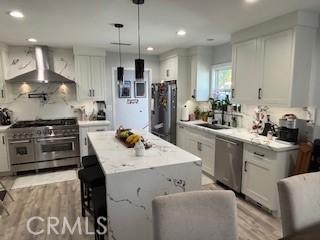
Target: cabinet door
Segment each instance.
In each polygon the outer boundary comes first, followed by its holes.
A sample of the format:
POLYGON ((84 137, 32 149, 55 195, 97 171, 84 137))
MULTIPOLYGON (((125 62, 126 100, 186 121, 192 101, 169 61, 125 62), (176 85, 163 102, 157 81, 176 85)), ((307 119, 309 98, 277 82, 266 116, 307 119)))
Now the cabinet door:
POLYGON ((88 139, 87 135, 89 128, 81 127, 80 130, 80 152, 81 158, 88 155, 88 139))
POLYGON ((91 57, 91 81, 92 97, 97 100, 104 100, 104 93, 105 89, 104 88, 106 79, 106 75, 105 58, 103 57, 91 57))
POLYGON ((91 87, 91 70, 90 57, 88 56, 76 56, 75 59, 76 78, 77 84, 77 92, 78 100, 85 100, 90 99, 92 94, 91 87))
POLYGON ((214 165, 215 149, 214 142, 210 143, 206 141, 200 141, 198 144, 198 149, 200 153, 200 157, 202 160, 202 170, 211 175, 212 176, 214 176, 214 165))
POLYGON ((6 57, 4 52, 0 50, 0 102, 2 103, 6 101, 6 96, 5 79, 5 61, 6 57))
POLYGON ((2 133, 0 133, 0 157, 1 155, 0 162, 0 172, 6 172, 10 171, 10 167, 8 153, 7 144, 6 135, 2 133))
POLYGON ((241 103, 256 103, 258 98, 258 88, 259 90, 257 71, 257 58, 258 40, 251 40, 249 41, 233 45, 233 66, 232 73, 233 71, 232 82, 232 97, 236 102, 241 103))
POLYGON ((293 32, 290 30, 262 38, 261 43, 261 58, 260 62, 261 64, 260 68, 261 76, 260 74, 261 84, 261 102, 267 104, 273 104, 288 105, 290 101, 291 89, 292 72, 293 56, 293 32))
POLYGON ((272 168, 273 164, 271 160, 267 159, 261 154, 254 152, 245 151, 243 162, 242 190, 242 193, 266 207, 272 210, 276 210, 277 208, 274 203, 274 199, 277 189, 276 182, 272 179, 274 179, 273 173, 276 171, 272 168))
POLYGON ((186 151, 189 151, 188 147, 187 132, 187 131, 184 126, 178 125, 177 128, 177 146, 181 148, 186 151))

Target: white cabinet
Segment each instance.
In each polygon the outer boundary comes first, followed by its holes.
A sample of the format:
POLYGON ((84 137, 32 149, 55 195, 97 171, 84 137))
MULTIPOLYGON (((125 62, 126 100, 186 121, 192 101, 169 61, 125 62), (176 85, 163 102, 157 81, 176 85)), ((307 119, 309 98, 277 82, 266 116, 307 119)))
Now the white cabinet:
POLYGON ((208 133, 195 129, 183 126, 179 124, 178 125, 177 145, 181 148, 201 158, 202 162, 202 170, 214 177, 214 168, 215 146, 215 134, 208 133))
POLYGON ((100 126, 86 126, 84 127, 80 126, 80 154, 81 158, 88 155, 88 144, 89 144, 87 135, 89 131, 90 132, 95 132, 104 131, 108 131, 109 129, 108 125, 102 125, 100 126))
POLYGON ((233 73, 232 86, 233 92, 232 96, 235 102, 250 104, 262 104, 275 105, 289 107, 303 107, 308 105, 309 86, 312 62, 312 52, 316 36, 315 29, 299 26, 288 30, 260 37, 255 39, 234 44, 233 47, 233 73))
POLYGON ((284 152, 276 152, 248 144, 245 144, 243 156, 242 186, 242 193, 263 206, 274 212, 278 211, 279 205, 277 183, 280 179, 286 178, 289 174, 290 166, 296 155, 296 151, 284 152))
POLYGON ((6 74, 6 70, 7 54, 7 50, 5 46, 0 45, 0 103, 6 102, 7 98, 7 91, 5 82, 6 74))
POLYGON ((258 94, 257 68, 257 52, 258 40, 251 40, 245 42, 233 45, 233 53, 232 90, 232 98, 235 102, 244 103, 251 103, 257 100, 258 94))
POLYGON ((0 166, 0 172, 9 172, 10 170, 10 164, 9 160, 8 151, 7 141, 6 134, 0 132, 0 166))
POLYGON ((190 65, 191 73, 191 94, 196 101, 208 101, 210 93, 210 80, 212 63, 212 49, 205 47, 198 47, 192 50, 190 62, 191 66, 190 65))
POLYGON ((90 99, 95 100, 104 100, 105 96, 106 73, 105 57, 101 56, 75 56, 75 66, 77 86, 77 94, 78 100, 86 100, 90 99))
POLYGON ((168 81, 173 80, 177 80, 178 78, 178 57, 176 56, 172 56, 160 62, 160 80, 168 81))

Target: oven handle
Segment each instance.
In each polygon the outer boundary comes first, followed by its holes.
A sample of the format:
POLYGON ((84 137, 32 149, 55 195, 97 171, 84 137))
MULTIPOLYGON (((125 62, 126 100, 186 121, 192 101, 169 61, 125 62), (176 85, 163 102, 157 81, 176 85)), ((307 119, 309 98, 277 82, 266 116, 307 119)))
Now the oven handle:
POLYGON ((66 140, 75 139, 78 137, 62 137, 60 138, 51 138, 41 139, 37 139, 37 142, 53 141, 66 140))
POLYGON ((8 143, 12 144, 16 144, 25 143, 29 143, 32 141, 30 140, 22 140, 20 141, 11 141, 8 143))

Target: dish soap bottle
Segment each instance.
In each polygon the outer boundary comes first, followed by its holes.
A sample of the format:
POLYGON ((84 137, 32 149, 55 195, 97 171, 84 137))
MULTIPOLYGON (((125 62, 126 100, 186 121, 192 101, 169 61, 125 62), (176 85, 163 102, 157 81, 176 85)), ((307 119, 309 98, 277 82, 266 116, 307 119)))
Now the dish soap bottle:
POLYGON ((145 155, 145 148, 144 144, 141 140, 141 137, 137 143, 136 143, 134 147, 135 153, 137 157, 141 157, 145 155))

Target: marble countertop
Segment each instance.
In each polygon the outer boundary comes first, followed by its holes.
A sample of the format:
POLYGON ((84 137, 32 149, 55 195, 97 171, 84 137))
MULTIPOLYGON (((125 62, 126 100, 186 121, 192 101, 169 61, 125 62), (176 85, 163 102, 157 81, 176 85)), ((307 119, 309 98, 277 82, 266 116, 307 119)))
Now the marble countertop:
POLYGON ((198 166, 201 165, 201 159, 181 149, 170 143, 169 143, 150 133, 145 131, 132 131, 143 136, 146 141, 152 144, 152 148, 145 151, 145 156, 136 158, 134 149, 125 147, 121 142, 115 138, 115 131, 108 131, 106 132, 89 132, 88 137, 97 156, 106 175, 137 170, 147 169, 180 164, 192 163, 198 166))
POLYGON ((110 121, 106 120, 102 120, 98 121, 99 120, 93 121, 82 121, 78 120, 78 123, 80 127, 99 126, 103 126, 110 125, 110 121))
POLYGON ((200 130, 206 132, 213 133, 219 136, 222 136, 230 138, 236 140, 242 141, 242 142, 251 144, 277 152, 294 150, 298 149, 298 145, 291 145, 275 141, 275 137, 274 139, 270 141, 266 138, 268 137, 258 135, 251 133, 246 129, 242 128, 234 128, 218 130, 211 129, 203 127, 196 125, 197 124, 206 123, 202 121, 192 121, 188 122, 178 121, 178 124, 186 126, 192 128, 200 130))
POLYGON ((0 132, 4 132, 9 128, 10 128, 11 125, 4 126, 0 125, 0 132))

